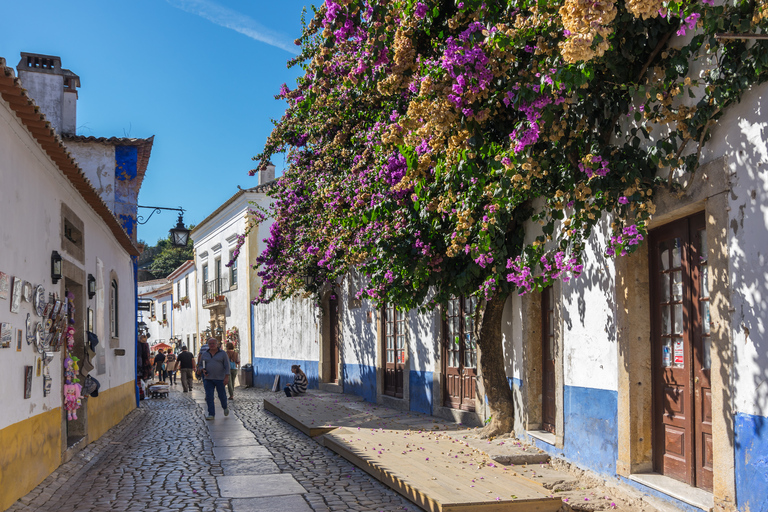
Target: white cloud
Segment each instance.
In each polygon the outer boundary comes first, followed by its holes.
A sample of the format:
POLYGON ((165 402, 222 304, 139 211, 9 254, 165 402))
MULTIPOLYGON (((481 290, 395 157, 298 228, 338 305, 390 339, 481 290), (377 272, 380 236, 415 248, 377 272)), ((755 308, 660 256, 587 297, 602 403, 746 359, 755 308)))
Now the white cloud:
POLYGON ((208 0, 165 0, 172 6, 205 19, 220 26, 236 31, 250 38, 281 49, 295 55, 299 53, 297 48, 289 38, 283 34, 268 29, 249 17, 233 10, 208 0))

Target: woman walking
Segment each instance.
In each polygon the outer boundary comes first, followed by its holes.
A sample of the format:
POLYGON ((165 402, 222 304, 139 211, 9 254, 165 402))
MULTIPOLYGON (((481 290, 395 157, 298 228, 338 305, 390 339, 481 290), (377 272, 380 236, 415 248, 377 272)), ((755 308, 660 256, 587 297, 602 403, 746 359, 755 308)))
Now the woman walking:
POLYGON ((226 344, 226 351, 230 364, 230 378, 228 384, 229 399, 233 400, 234 387, 234 383, 237 376, 238 369, 240 362, 239 356, 238 352, 234 349, 234 345, 231 341, 226 344))

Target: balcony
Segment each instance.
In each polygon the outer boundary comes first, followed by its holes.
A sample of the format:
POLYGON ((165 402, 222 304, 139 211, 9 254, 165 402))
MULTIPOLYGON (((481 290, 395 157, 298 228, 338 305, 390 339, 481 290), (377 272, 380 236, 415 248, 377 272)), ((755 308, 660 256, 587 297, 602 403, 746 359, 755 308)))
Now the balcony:
POLYGON ((203 283, 202 302, 203 308, 208 309, 219 307, 226 306, 226 298, 224 294, 229 291, 229 287, 227 278, 218 278, 203 283))

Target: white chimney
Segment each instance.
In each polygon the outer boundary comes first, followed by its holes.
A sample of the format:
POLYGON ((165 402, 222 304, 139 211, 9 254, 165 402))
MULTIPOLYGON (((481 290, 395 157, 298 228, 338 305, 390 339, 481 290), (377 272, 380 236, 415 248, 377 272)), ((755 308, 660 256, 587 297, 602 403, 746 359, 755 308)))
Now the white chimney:
POLYGON ((275 177, 275 165, 268 161, 268 163, 265 170, 259 171, 259 185, 261 185, 274 181, 275 177))
POLYGON ((61 135, 76 135, 76 104, 78 96, 77 88, 81 86, 79 76, 66 69, 62 69, 60 57, 47 55, 22 52, 20 61, 17 67, 18 76, 30 96, 40 108, 57 133, 61 135))

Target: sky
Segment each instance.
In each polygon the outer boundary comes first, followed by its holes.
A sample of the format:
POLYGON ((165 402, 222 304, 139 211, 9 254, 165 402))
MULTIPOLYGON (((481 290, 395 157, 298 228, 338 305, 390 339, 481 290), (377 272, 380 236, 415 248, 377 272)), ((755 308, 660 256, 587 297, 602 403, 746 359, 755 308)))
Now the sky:
MULTIPOLYGON (((0 54, 15 70, 22 51, 62 57, 62 66, 81 76, 77 111, 77 134, 86 136, 146 138, 156 136, 139 198, 139 205, 185 208, 184 223, 197 225, 237 191, 237 185, 246 188, 258 185, 257 177, 248 177, 248 171, 257 165, 251 158, 261 152, 272 127, 271 120, 281 118, 286 103, 273 99, 283 82, 293 88, 300 69, 287 69, 286 62, 299 52, 293 41, 301 34, 301 14, 305 4, 310 14, 310 0, 135 0, 119 2, 100 0, 29 0, 3 3, 0 54)), ((138 228, 138 238, 151 244, 168 236, 168 230, 176 224, 177 212, 163 211, 138 228)), ((283 158, 273 160, 279 177, 285 162, 283 158)), ((151 210, 138 210, 146 216, 151 210)))

